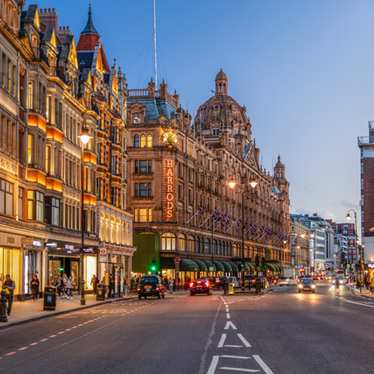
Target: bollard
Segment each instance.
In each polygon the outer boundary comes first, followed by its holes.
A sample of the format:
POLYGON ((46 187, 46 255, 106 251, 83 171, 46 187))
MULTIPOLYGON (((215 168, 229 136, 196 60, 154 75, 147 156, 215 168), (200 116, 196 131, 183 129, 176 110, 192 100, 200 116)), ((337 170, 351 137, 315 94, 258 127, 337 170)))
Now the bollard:
POLYGON ((0 305, 0 322, 8 322, 7 313, 7 305, 6 294, 4 290, 1 292, 0 305))

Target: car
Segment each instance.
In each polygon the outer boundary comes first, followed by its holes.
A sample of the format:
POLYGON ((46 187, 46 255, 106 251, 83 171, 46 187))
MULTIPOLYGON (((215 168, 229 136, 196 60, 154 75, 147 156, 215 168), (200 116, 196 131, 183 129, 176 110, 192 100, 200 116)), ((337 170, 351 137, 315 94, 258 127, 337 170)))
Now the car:
POLYGON ((232 276, 228 276, 230 277, 227 277, 227 280, 229 284, 231 284, 234 288, 238 288, 240 285, 239 286, 239 281, 237 277, 232 276))
POLYGON ((346 284, 347 282, 346 278, 343 276, 338 276, 334 278, 333 278, 332 282, 333 286, 342 286, 346 284))
POLYGON ((199 279, 190 282, 190 295, 193 296, 197 294, 204 294, 211 295, 211 288, 210 284, 209 279, 199 279))
POLYGON ((287 286, 291 285, 291 279, 288 277, 280 277, 277 284, 280 286, 287 286))
POLYGON ((165 297, 165 290, 166 292, 164 285, 163 285, 160 277, 156 275, 145 275, 147 276, 142 276, 139 282, 138 293, 138 295, 139 301, 143 296, 146 300, 148 296, 155 296, 159 298, 160 299, 164 299, 165 297))
POLYGON ((298 292, 300 293, 305 291, 309 291, 313 293, 317 292, 316 291, 316 286, 312 278, 302 278, 299 283, 298 286, 298 292))

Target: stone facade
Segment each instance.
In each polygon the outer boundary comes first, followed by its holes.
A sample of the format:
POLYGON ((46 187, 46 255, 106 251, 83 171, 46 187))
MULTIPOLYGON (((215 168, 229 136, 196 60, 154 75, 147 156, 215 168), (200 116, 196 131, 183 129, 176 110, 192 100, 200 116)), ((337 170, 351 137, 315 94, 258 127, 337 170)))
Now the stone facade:
POLYGON ((267 262, 286 266, 290 265, 291 259, 287 239, 290 231, 288 184, 285 174, 285 168, 279 157, 272 175, 260 165, 259 150, 251 134, 251 125, 244 108, 228 95, 228 79, 222 71, 216 77, 216 94, 200 107, 193 123, 191 114, 179 106, 179 95, 169 93, 164 81, 157 90, 152 80, 146 89, 130 89, 128 99, 128 145, 129 205, 134 215, 134 225, 137 250, 134 261, 134 271, 145 272, 150 263, 157 262, 163 271, 175 277, 174 270, 185 272, 189 270, 203 271, 204 264, 197 268, 193 263, 215 264, 215 271, 221 271, 220 263, 224 263, 224 272, 237 272, 243 257, 242 244, 244 238, 244 257, 248 271, 257 257, 267 262), (236 183, 236 189, 229 188, 229 181, 236 183))
MULTIPOLYGON (((85 28, 80 37, 81 48, 77 48, 74 37, 69 28, 58 24, 58 15, 54 9, 39 9, 37 5, 24 6, 22 1, 0 0, 0 65, 1 75, 0 100, 1 130, 0 153, 0 263, 0 281, 7 272, 17 281, 17 295, 29 294, 29 283, 33 273, 38 273, 43 286, 54 283, 61 270, 72 276, 74 284, 79 285, 79 268, 83 265, 87 288, 91 288, 90 279, 93 274, 100 275, 100 271, 116 271, 98 266, 99 250, 107 244, 126 258, 127 274, 131 269, 131 257, 133 252, 131 231, 132 217, 126 210, 125 156, 125 83, 121 73, 115 67, 109 68, 105 62, 99 34, 85 28), (84 265, 79 260, 82 225, 85 237, 84 256, 84 265), (102 59, 89 66, 89 54, 98 51, 102 59), (81 218, 81 189, 82 175, 84 184, 84 203, 83 222, 81 218), (78 138, 83 131, 91 138, 85 147, 78 138), (103 142, 105 155, 104 161, 96 157, 103 142), (104 230, 102 220, 103 215, 109 221, 108 228, 104 230), (92 44, 83 42, 89 38, 92 44)), ((87 25, 93 25, 91 10, 87 25)))

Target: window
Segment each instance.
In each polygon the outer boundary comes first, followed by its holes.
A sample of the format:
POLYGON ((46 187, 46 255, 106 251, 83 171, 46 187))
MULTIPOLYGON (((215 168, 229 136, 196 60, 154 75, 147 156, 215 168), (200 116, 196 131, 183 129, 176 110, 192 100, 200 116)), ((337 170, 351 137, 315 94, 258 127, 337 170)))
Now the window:
POLYGON ((151 183, 135 183, 135 197, 151 197, 151 183))
POLYGON ((164 251, 175 251, 176 247, 176 239, 174 234, 170 233, 163 233, 161 237, 161 250, 164 251))
POLYGON ((32 134, 28 134, 27 154, 27 163, 30 164, 32 163, 33 159, 32 154, 33 156, 33 136, 32 134))
POLYGON ((135 218, 134 216, 135 222, 152 222, 152 209, 150 208, 136 208, 135 211, 135 218))
POLYGON ((47 144, 49 145, 46 145, 45 156, 45 170, 47 174, 51 174, 51 145, 47 144))
POLYGON ((18 193, 18 219, 24 219, 24 189, 20 187, 19 186, 18 193))
POLYGON ((183 234, 179 234, 178 237, 178 250, 181 251, 185 251, 187 250, 186 241, 186 236, 183 234))
POLYGON ((61 204, 59 199, 52 197, 46 197, 45 200, 45 214, 47 223, 56 226, 60 226, 60 208, 61 204))
POLYGON ((137 134, 135 135, 134 136, 134 140, 133 145, 135 148, 139 148, 140 146, 140 138, 138 134, 137 134))
POLYGON ((35 220, 41 222, 45 221, 44 220, 44 195, 41 193, 37 191, 28 191, 27 196, 27 213, 28 211, 27 218, 30 220, 35 220))
POLYGON ((138 174, 151 174, 152 172, 152 161, 150 160, 135 160, 135 173, 138 174))
POLYGON ((151 148, 153 145, 153 139, 152 135, 147 135, 146 142, 146 146, 147 148, 151 148))
POLYGON ((147 139, 145 135, 141 135, 140 140, 140 146, 141 148, 145 148, 146 146, 146 141, 147 139))
POLYGON ((29 81, 31 82, 28 82, 27 97, 27 108, 29 109, 33 109, 33 104, 34 106, 33 99, 34 99, 33 94, 33 82, 29 81))
POLYGON ((8 215, 9 216, 13 216, 13 184, 8 182, 3 179, 0 179, 0 214, 8 215))

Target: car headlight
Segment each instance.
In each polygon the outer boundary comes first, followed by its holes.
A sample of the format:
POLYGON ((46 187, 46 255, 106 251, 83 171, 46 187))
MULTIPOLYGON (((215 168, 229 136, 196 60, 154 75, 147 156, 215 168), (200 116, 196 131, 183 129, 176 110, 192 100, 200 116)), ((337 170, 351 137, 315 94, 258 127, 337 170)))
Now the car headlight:
POLYGON ((312 284, 314 285, 311 285, 311 288, 314 289, 316 288, 316 285, 312 284))
POLYGON ((300 284, 298 286, 300 289, 304 287, 302 286, 304 285, 300 284))
POLYGON ((339 280, 339 284, 343 284, 343 280, 339 280))

